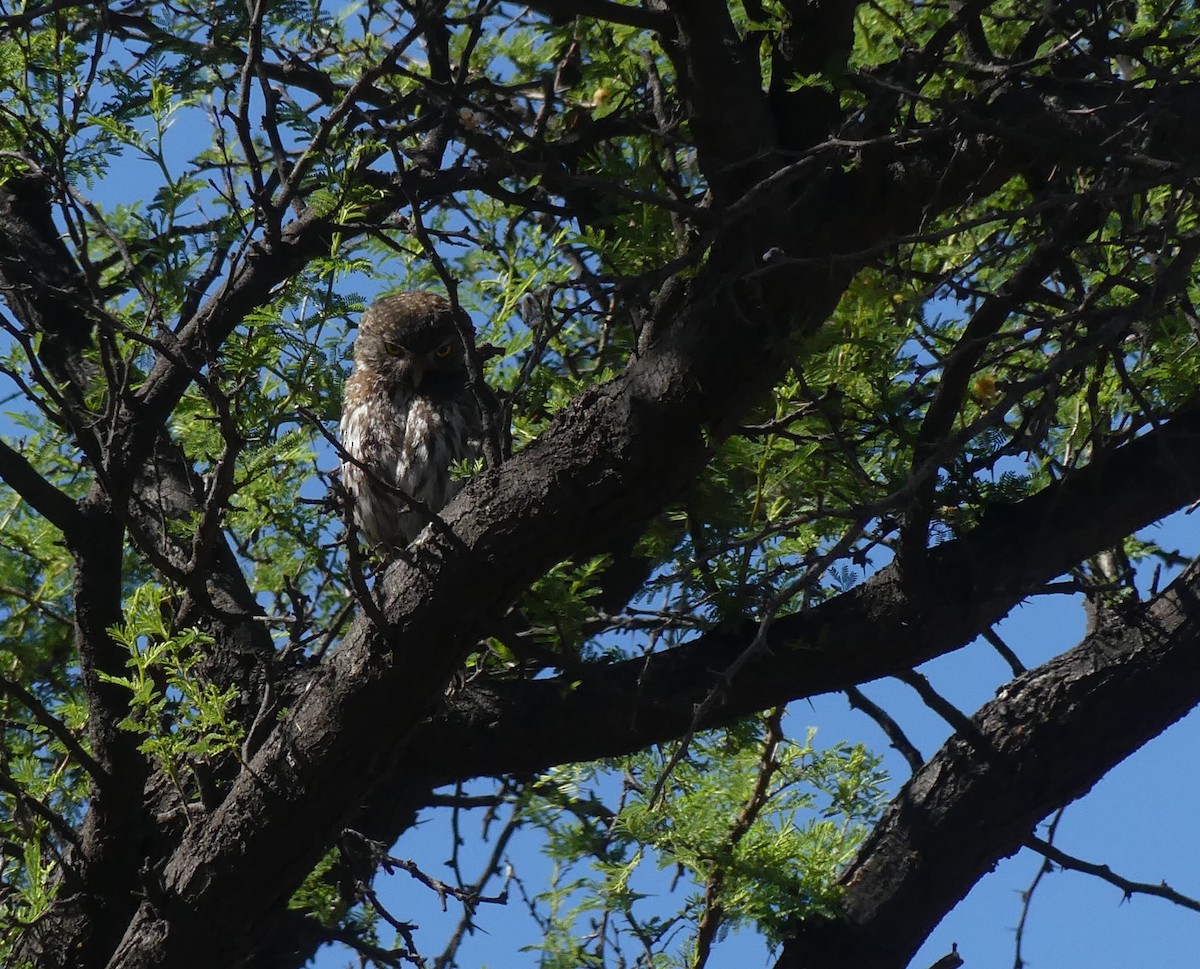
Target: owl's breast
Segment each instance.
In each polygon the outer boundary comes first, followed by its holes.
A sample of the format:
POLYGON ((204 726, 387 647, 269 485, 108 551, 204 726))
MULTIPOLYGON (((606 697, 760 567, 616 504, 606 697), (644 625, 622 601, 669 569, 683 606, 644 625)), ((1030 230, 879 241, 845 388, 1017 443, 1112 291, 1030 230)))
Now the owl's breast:
POLYGON ((426 504, 432 510, 440 510, 461 487, 461 483, 452 479, 450 471, 453 464, 462 460, 474 458, 478 452, 478 421, 474 415, 474 408, 465 401, 441 400, 416 395, 408 401, 402 437, 394 456, 397 485, 426 504))
POLYGON ((462 486, 452 478, 451 467, 458 461, 475 458, 479 452, 480 423, 474 398, 466 388, 456 393, 433 396, 418 395, 405 388, 387 388, 380 382, 356 382, 353 376, 348 384, 341 425, 343 447, 353 461, 343 461, 343 482, 354 503, 359 525, 372 542, 398 547, 409 543, 426 525, 428 517, 413 509, 404 496, 415 499, 431 512, 439 512, 462 486))

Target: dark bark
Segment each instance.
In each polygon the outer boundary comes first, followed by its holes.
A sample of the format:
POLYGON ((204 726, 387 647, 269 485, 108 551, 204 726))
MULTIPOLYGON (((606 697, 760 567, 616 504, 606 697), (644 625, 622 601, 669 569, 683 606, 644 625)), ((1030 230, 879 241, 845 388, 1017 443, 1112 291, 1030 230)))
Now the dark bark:
POLYGON ((568 22, 576 17, 584 17, 643 28, 647 30, 666 31, 671 27, 670 19, 660 12, 632 5, 617 3, 610 0, 535 0, 530 7, 548 14, 555 22, 568 22))
POLYGON ((70 534, 81 529, 80 516, 75 502, 44 479, 37 470, 20 454, 0 441, 0 478, 40 515, 64 532, 70 534))
POLYGON ((535 771, 559 763, 617 756, 684 733, 691 727, 728 724, 755 711, 897 673, 964 646, 1034 592, 1078 562, 1200 498, 1200 404, 1015 506, 996 509, 968 534, 932 550, 927 580, 916 597, 896 565, 889 566, 855 589, 803 613, 780 617, 764 626, 749 620, 706 633, 673 650, 594 669, 581 683, 576 674, 550 679, 484 683, 448 698, 445 711, 422 728, 410 744, 401 778, 425 777, 432 784, 445 784, 475 776, 535 771), (694 709, 716 690, 721 700, 710 720, 696 725, 694 709), (765 636, 752 659, 732 679, 723 673, 749 649, 761 630, 765 636))
POLYGON ((124 534, 119 518, 98 488, 79 505, 83 525, 71 538, 77 570, 74 589, 76 644, 89 715, 87 732, 90 751, 102 773, 94 779, 88 814, 81 831, 81 845, 74 863, 79 891, 76 901, 86 914, 83 940, 49 933, 42 936, 51 952, 58 948, 49 964, 87 968, 103 966, 103 955, 119 941, 122 925, 128 921, 140 887, 137 880, 150 830, 143 795, 151 767, 139 749, 140 737, 119 724, 131 714, 129 689, 104 680, 104 674, 123 675, 128 654, 108 631, 122 622, 121 604, 124 534))
POLYGON ((82 351, 90 344, 100 316, 76 262, 60 238, 50 212, 50 186, 44 177, 29 175, 9 179, 0 189, 0 293, 12 310, 28 327, 30 332, 44 335, 39 355, 47 370, 58 380, 80 392, 90 375, 82 360, 82 351))
POLYGON ((844 916, 836 921, 812 920, 798 926, 796 937, 785 945, 776 969, 799 969, 851 965, 865 969, 903 969, 934 926, 998 860, 1017 852, 1043 817, 1087 793, 1102 775, 1200 704, 1200 566, 1194 565, 1153 602, 1130 609, 1072 649, 1016 679, 972 717, 969 731, 958 732, 899 793, 842 879, 844 916))
POLYGON ((698 159, 719 210, 741 197, 747 187, 770 175, 779 162, 774 156, 778 147, 774 122, 761 83, 761 70, 756 53, 741 42, 725 0, 667 3, 677 22, 675 37, 666 46, 679 75, 680 91, 697 149, 698 159))

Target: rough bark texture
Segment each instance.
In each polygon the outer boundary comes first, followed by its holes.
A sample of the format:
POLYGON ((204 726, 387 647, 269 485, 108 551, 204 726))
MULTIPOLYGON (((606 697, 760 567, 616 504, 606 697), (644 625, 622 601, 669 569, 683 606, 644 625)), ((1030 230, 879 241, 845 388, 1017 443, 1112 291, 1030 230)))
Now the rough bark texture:
POLYGON ((837 963, 881 969, 906 966, 927 934, 931 913, 948 911, 998 861, 1019 849, 1043 817, 1087 793, 1101 775, 1200 704, 1200 569, 1193 567, 1153 602, 1117 618, 1075 647, 1014 681, 972 717, 969 730, 960 731, 939 750, 899 793, 843 878, 845 918, 834 922, 815 921, 798 926, 796 938, 786 944, 776 969, 804 969, 837 963))
POLYGON ((730 679, 722 676, 760 634, 758 622, 701 634, 682 648, 599 668, 571 690, 571 704, 560 699, 574 680, 563 678, 487 684, 456 694, 410 745, 409 770, 440 784, 477 776, 538 770, 556 763, 611 757, 683 734, 694 722, 696 707, 717 689, 722 699, 707 726, 735 721, 751 712, 897 673, 965 645, 1040 586, 1108 543, 1113 535, 1128 534, 1200 498, 1200 411, 1194 408, 1016 507, 998 509, 967 535, 938 547, 929 565, 923 595, 911 596, 894 565, 881 570, 861 587, 803 613, 782 617, 766 625, 762 649, 730 679))
MULTIPOLYGON (((265 681, 281 676, 254 594, 219 528, 197 543, 182 541, 164 523, 205 509, 205 489, 169 436, 169 417, 233 332, 341 228, 309 212, 257 240, 216 291, 168 335, 144 381, 113 395, 103 416, 82 404, 90 373, 82 352, 114 326, 91 279, 60 242, 36 181, 0 186, 0 291, 27 334, 44 338, 38 355, 96 483, 78 503, 49 486, 12 449, 0 448, 0 476, 63 533, 77 565, 74 624, 91 715, 89 743, 100 769, 68 889, 28 936, 25 955, 40 968, 178 969, 259 964, 267 941, 295 923, 286 901, 347 826, 385 843, 398 836, 436 785, 623 753, 794 700, 892 674, 966 644, 1042 585, 1133 532, 1200 497, 1200 410, 1192 404, 1014 506, 993 508, 952 541, 928 547, 929 494, 914 462, 912 549, 860 586, 805 612, 725 625, 664 653, 540 680, 485 680, 445 697, 467 655, 540 574, 597 546, 597 536, 630 534, 679 496, 791 363, 789 345, 816 332, 869 259, 935 220, 1039 166, 1091 170, 1119 159, 1146 180, 1172 184, 1200 149, 1200 91, 1186 84, 1134 89, 1114 83, 1001 83, 986 97, 939 106, 938 124, 916 125, 909 139, 883 138, 890 94, 873 92, 869 108, 844 115, 826 91, 763 85, 759 56, 737 31, 725 2, 680 2, 633 7, 596 2, 531 5, 657 30, 676 71, 680 100, 711 197, 698 215, 710 244, 695 264, 661 282, 634 356, 619 376, 580 395, 530 447, 477 477, 444 512, 445 524, 389 568, 378 588, 382 621, 358 613, 329 661, 282 684, 287 712, 242 764, 226 763, 215 804, 186 822, 159 813, 169 795, 120 723, 127 699, 98 676, 124 668, 107 630, 121 621, 121 559, 126 538, 178 586, 178 622, 201 627, 218 643, 204 669, 212 684, 240 687, 239 721, 254 720, 265 681), (694 711, 714 695, 720 700, 702 723, 694 711), (828 140, 835 126, 855 147, 828 140)), ((1108 769, 1200 701, 1198 573, 1191 570, 1151 604, 1117 617, 1074 650, 1017 681, 930 761, 898 797, 845 878, 845 917, 797 926, 779 967, 901 969, 934 924, 996 860, 1014 851, 1040 817, 1086 792, 1108 769)), ((824 70, 814 32, 828 30, 849 44, 854 4, 792 4, 791 32, 772 54, 779 73, 824 70)), ((478 187, 485 176, 462 167, 430 172, 416 166, 382 182, 367 224, 412 201, 478 187)), ((1182 247, 1162 259, 1161 289, 1137 295, 1116 323, 1153 312, 1187 285, 1196 252, 1182 247)), ((336 103, 347 93, 328 79, 277 65, 270 71, 336 103)), ((934 408, 918 458, 937 457, 955 422, 934 408)), ((1039 286, 1052 259, 1042 252, 1024 282, 1039 286)), ((1047 246, 1087 233, 1064 220, 1047 246)), ((299 965, 305 948, 277 957, 299 965)))

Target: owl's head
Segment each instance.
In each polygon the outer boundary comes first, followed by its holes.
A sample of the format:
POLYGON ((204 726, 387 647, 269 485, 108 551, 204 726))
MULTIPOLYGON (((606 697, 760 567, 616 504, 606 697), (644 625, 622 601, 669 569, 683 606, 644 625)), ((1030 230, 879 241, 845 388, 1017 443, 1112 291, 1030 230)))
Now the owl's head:
MULTIPOLYGON (((451 382, 458 384, 466 380, 467 372, 462 334, 454 318, 451 303, 443 296, 426 292, 406 292, 383 297, 365 310, 360 320, 354 351, 355 368, 381 375, 399 385, 419 389, 424 382, 429 386, 451 382)), ((462 313, 467 331, 473 335, 473 328, 466 314, 462 313)))

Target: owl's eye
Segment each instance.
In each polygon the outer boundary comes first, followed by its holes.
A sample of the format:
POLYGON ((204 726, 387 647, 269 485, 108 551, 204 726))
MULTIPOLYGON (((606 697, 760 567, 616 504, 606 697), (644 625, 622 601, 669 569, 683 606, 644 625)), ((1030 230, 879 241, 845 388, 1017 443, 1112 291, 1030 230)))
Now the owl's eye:
POLYGON ((397 357, 403 357, 406 353, 406 349, 401 345, 392 341, 384 340, 383 343, 384 348, 388 354, 397 357))
POLYGON ((434 352, 434 356, 439 359, 445 359, 452 353, 452 347, 450 343, 445 343, 438 347, 434 352))

